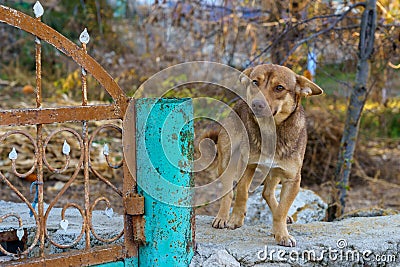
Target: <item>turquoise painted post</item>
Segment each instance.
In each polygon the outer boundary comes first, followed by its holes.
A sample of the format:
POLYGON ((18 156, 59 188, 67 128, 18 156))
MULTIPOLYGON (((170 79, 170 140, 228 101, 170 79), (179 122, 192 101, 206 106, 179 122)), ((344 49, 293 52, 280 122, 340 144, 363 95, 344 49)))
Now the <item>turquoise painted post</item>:
POLYGON ((192 223, 194 214, 192 205, 192 196, 190 188, 193 184, 191 173, 193 152, 193 137, 194 139, 192 101, 188 99, 138 99, 136 103, 136 137, 137 159, 137 176, 138 190, 145 198, 145 229, 146 245, 139 247, 139 266, 188 266, 194 254, 194 245, 192 223))

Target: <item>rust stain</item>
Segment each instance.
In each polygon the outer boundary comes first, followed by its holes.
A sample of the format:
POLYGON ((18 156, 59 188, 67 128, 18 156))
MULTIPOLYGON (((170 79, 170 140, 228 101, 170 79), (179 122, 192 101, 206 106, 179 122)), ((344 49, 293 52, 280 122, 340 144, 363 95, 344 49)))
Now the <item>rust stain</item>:
POLYGON ((98 248, 85 251, 81 251, 67 252, 44 256, 44 257, 35 258, 7 263, 7 266, 40 267, 67 266, 85 266, 105 263, 109 262, 113 262, 125 258, 125 253, 123 245, 114 245, 104 248, 98 248))
POLYGON ((27 109, 5 110, 0 110, 0 126, 18 126, 27 125, 44 124, 59 123, 71 121, 79 121, 86 120, 88 121, 97 120, 122 119, 122 114, 118 112, 119 108, 115 105, 90 105, 88 106, 60 107, 54 108, 35 108, 27 109))
POLYGON ((124 202, 125 212, 130 215, 143 215, 144 213, 144 197, 136 193, 129 192, 124 198, 124 202))

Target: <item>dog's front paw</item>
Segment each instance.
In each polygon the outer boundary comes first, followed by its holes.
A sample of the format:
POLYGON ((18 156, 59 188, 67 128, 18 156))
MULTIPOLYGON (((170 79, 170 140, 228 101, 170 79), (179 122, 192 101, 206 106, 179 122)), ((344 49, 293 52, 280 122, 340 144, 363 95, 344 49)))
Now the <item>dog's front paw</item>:
POLYGON ((289 247, 294 247, 296 246, 296 242, 295 238, 290 235, 275 235, 275 239, 278 245, 289 247))
POLYGON ((232 230, 241 227, 244 223, 244 215, 237 215, 233 213, 232 214, 228 222, 228 228, 232 230))
POLYGON ((224 218, 219 216, 216 216, 213 221, 212 223, 212 227, 219 229, 222 229, 227 227, 228 222, 228 218, 224 218))

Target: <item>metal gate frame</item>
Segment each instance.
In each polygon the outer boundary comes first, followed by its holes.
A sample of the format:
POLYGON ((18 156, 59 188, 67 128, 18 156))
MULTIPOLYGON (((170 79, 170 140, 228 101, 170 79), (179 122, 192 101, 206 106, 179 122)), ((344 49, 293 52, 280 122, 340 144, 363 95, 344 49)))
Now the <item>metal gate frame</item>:
MULTIPOLYGON (((82 41, 82 47, 78 46, 47 25, 41 22, 41 14, 36 14, 36 19, 16 10, 0 5, 0 21, 30 33, 35 36, 36 82, 36 108, 4 110, 0 110, 0 126, 15 126, 36 125, 36 137, 31 136, 28 132, 20 130, 10 131, 0 137, 0 142, 4 141, 9 135, 18 134, 25 136, 32 142, 34 149, 34 164, 28 172, 21 174, 17 172, 15 164, 16 156, 10 156, 14 174, 18 177, 23 178, 36 171, 37 176, 38 204, 37 213, 27 198, 20 193, 0 171, 0 179, 8 185, 28 207, 33 214, 36 221, 37 229, 35 238, 31 246, 17 255, 11 255, 17 257, 26 256, 35 246, 39 246, 39 257, 13 261, 7 264, 19 266, 54 266, 58 264, 73 266, 98 264, 115 261, 126 258, 138 258, 138 246, 145 241, 144 232, 144 199, 136 193, 136 172, 132 175, 128 169, 124 158, 118 166, 123 168, 123 189, 119 190, 90 166, 90 146, 97 133, 106 127, 121 132, 121 128, 112 124, 104 125, 95 130, 89 139, 88 121, 119 119, 123 121, 128 105, 135 100, 127 97, 119 86, 100 64, 87 54, 86 41, 82 41), (41 41, 45 41, 75 61, 82 69, 82 102, 80 106, 74 106, 50 108, 42 108, 41 41), (124 220, 124 229, 117 237, 124 235, 124 244, 98 247, 90 247, 90 234, 101 240, 95 233, 91 223, 91 213, 95 205, 100 201, 109 201, 105 197, 96 199, 91 205, 89 198, 89 175, 90 171, 120 195, 123 200, 125 209, 124 220), (43 204, 43 168, 47 167, 51 172, 61 172, 66 169, 56 169, 51 167, 46 160, 46 146, 50 138, 61 131, 66 131, 72 133, 80 144, 81 156, 77 167, 73 175, 50 204, 49 208, 45 212, 43 204), (47 234, 46 221, 50 210, 75 179, 82 166, 84 175, 85 201, 84 208, 69 202, 64 208, 75 208, 79 210, 83 220, 82 231, 76 242, 67 246, 57 244, 51 240, 47 234), (89 72, 113 98, 114 103, 106 105, 89 105, 87 99, 86 72, 89 72), (45 241, 49 241, 54 245, 61 248, 71 247, 85 235, 85 250, 66 252, 58 254, 46 255, 44 251, 45 241), (81 134, 70 128, 65 128, 54 131, 45 139, 43 133, 43 125, 55 123, 72 122, 82 122, 82 130, 81 134)), ((135 145, 135 131, 131 135, 133 148, 135 145)), ((0 251, 7 255, 12 254, 0 246, 0 251)), ((0 218, 0 220, 16 215, 8 214, 0 218)), ((66 154, 66 167, 70 157, 66 154)), ((102 240, 109 243, 113 240, 102 240)), ((134 162, 129 166, 134 166, 134 162)))

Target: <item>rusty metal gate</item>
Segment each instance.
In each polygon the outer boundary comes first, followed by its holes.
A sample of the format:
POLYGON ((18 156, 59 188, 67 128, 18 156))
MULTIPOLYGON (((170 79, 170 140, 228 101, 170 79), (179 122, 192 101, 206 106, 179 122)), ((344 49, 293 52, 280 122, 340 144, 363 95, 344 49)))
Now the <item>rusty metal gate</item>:
MULTIPOLYGON (((4 174, 0 172, 0 180, 10 188, 29 209, 34 218, 36 226, 36 233, 30 246, 13 253, 9 252, 0 245, 0 252, 16 259, 6 264, 30 266, 75 266, 100 264, 130 257, 137 257, 139 244, 144 241, 143 219, 144 199, 136 194, 136 177, 133 177, 126 166, 124 157, 119 164, 114 165, 107 159, 108 153, 105 146, 104 153, 110 168, 121 168, 123 173, 123 186, 120 190, 94 168, 91 163, 90 153, 93 140, 100 131, 107 129, 122 133, 122 128, 116 124, 107 123, 92 131, 90 135, 88 122, 100 120, 118 120, 122 121, 128 106, 132 100, 128 98, 109 74, 87 53, 86 46, 89 39, 86 30, 81 34, 81 47, 75 44, 45 24, 40 21, 44 9, 37 3, 34 8, 36 19, 13 9, 0 5, 0 21, 32 34, 35 39, 36 79, 36 108, 4 110, 0 110, 0 127, 35 125, 36 131, 33 135, 27 131, 19 129, 8 131, 0 137, 0 144, 13 135, 20 135, 29 140, 33 148, 33 166, 26 173, 19 173, 16 164, 18 153, 14 148, 10 151, 9 158, 12 162, 12 172, 16 177, 24 178, 34 173, 38 176, 34 184, 37 189, 37 199, 35 205, 30 202, 4 174), (42 76, 41 72, 42 56, 42 41, 47 42, 72 59, 81 67, 82 99, 80 106, 54 107, 42 107, 42 76), (67 208, 76 208, 82 216, 82 229, 76 240, 69 244, 60 244, 50 238, 46 226, 49 214, 59 199, 77 178, 78 173, 83 173, 84 205, 69 202, 63 206, 63 217, 67 208), (63 168, 55 168, 47 161, 46 152, 50 139, 61 132, 68 132, 77 141, 80 156, 74 172, 45 210, 43 201, 45 180, 43 176, 45 167, 50 173, 61 173, 66 170, 70 162, 69 152, 70 148, 68 143, 64 143, 63 150, 65 164, 63 168), (94 200, 90 199, 90 190, 89 177, 90 173, 116 193, 124 204, 124 226, 122 231, 114 237, 107 239, 97 234, 92 225, 92 213, 97 203, 102 201, 110 205, 106 196, 99 197, 94 200), (109 94, 114 100, 112 104, 88 105, 86 73, 91 74, 109 94), (45 125, 65 122, 76 122, 81 123, 81 131, 70 128, 58 128, 46 136, 45 125), (83 239, 84 249, 49 255, 46 252, 46 244, 64 249, 71 248, 83 239), (92 238, 110 244, 103 246, 93 246, 92 238), (28 257, 34 249, 39 250, 37 257, 28 257), (113 244, 122 236, 124 240, 121 244, 113 244)), ((11 216, 19 219, 20 229, 7 234, 0 233, 0 238, 16 238, 20 239, 27 234, 19 232, 23 228, 22 221, 18 214, 10 213, 0 217, 0 223, 11 216)))

